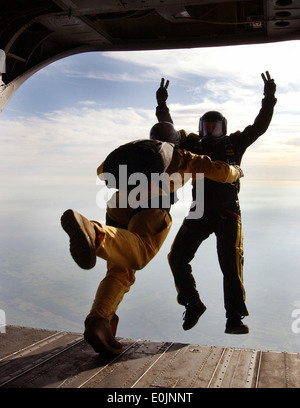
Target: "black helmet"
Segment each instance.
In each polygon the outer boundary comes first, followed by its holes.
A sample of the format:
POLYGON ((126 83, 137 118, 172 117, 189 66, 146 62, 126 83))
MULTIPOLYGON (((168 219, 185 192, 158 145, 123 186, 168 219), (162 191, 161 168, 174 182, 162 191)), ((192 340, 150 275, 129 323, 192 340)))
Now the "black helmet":
POLYGON ((199 121, 199 133, 200 137, 204 138, 217 139, 226 135, 227 133, 227 121, 225 117, 220 113, 216 111, 209 111, 202 116, 199 121), (207 124, 214 124, 211 126, 207 124))
POLYGON ((157 123, 151 128, 150 133, 150 139, 155 140, 172 143, 176 145, 180 144, 181 137, 181 133, 178 131, 176 131, 172 123, 168 122, 160 122, 158 123, 157 123))

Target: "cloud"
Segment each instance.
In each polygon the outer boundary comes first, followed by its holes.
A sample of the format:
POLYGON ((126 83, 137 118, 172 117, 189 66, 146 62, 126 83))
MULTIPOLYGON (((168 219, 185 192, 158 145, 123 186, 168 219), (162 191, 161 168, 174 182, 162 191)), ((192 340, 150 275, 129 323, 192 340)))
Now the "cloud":
MULTIPOLYGON (((81 101, 75 107, 28 117, 19 117, 13 120, 2 120, 2 135, 0 141, 0 148, 3 155, 1 162, 1 178, 6 185, 21 179, 30 181, 37 185, 45 184, 55 186, 65 185, 94 184, 96 179, 96 169, 113 148, 134 139, 147 138, 151 127, 154 122, 154 111, 149 109, 134 109, 130 107, 122 109, 107 109, 91 101, 81 101)), ((299 148, 297 117, 289 112, 278 114, 276 108, 273 121, 267 133, 261 137, 257 143, 249 148, 246 155, 247 174, 250 179, 259 166, 268 167, 271 179, 273 167, 299 166, 299 148)), ((252 124, 260 108, 260 99, 249 96, 251 102, 247 108, 241 105, 239 100, 222 101, 217 105, 209 105, 207 100, 197 104, 184 105, 180 104, 171 104, 170 108, 174 122, 177 128, 183 128, 189 132, 196 132, 198 128, 198 120, 200 115, 210 108, 214 108, 221 111, 227 116, 229 132, 244 129, 247 125, 252 124)), ((297 178, 297 172, 292 177, 297 178)))
POLYGON ((99 80, 110 83, 101 99, 92 99, 90 93, 75 101, 72 107, 67 106, 40 114, 32 112, 27 116, 17 115, 12 119, 2 111, 0 147, 4 157, 1 162, 2 173, 14 178, 19 174, 39 180, 47 177, 47 182, 60 185, 68 179, 71 183, 91 177, 100 163, 113 148, 130 140, 148 137, 149 129, 155 121, 155 98, 152 109, 145 108, 144 87, 140 85, 131 93, 133 81, 140 83, 146 79, 158 83, 162 75, 171 79, 168 104, 176 127, 191 132, 197 132, 199 117, 208 110, 219 110, 227 117, 229 133, 243 129, 253 122, 260 108, 263 91, 263 82, 259 74, 269 68, 276 81, 278 100, 272 122, 266 134, 247 151, 247 165, 250 169, 256 169, 259 163, 266 166, 296 166, 299 160, 299 113, 300 73, 294 62, 294 51, 299 42, 288 42, 275 44, 180 50, 133 52, 109 52, 85 54, 61 60, 41 71, 41 75, 46 74, 49 88, 54 77, 73 77, 74 83, 81 83, 82 76, 90 81, 86 88, 92 87, 99 80), (123 108, 118 105, 118 94, 126 95, 127 107, 123 108), (110 92, 115 94, 109 109, 110 92))
POLYGON ((153 81, 158 71, 153 72, 145 68, 142 70, 134 72, 133 68, 137 65, 135 61, 131 62, 130 59, 122 61, 122 64, 116 64, 115 59, 111 57, 111 53, 99 52, 94 52, 90 53, 85 53, 73 56, 57 61, 38 73, 48 77, 52 77, 58 74, 68 78, 78 79, 82 78, 88 80, 113 82, 144 83, 149 81, 153 81))
POLYGON ((260 73, 269 70, 272 75, 279 80, 283 86, 290 84, 294 82, 298 82, 300 75, 298 68, 294 62, 295 50, 299 45, 300 41, 291 41, 286 42, 256 45, 230 46, 226 47, 204 48, 157 51, 127 52, 106 52, 102 54, 108 58, 136 65, 164 73, 170 77, 184 79, 189 75, 211 78, 233 78, 246 85, 252 85, 260 82, 260 73))
POLYGON ((204 92, 212 92, 211 96, 218 96, 223 92, 222 98, 227 95, 230 99, 233 94, 242 97, 245 93, 254 92, 261 92, 263 84, 260 74, 268 69, 276 81, 279 94, 285 94, 292 91, 300 92, 300 72, 295 61, 295 50, 300 46, 300 41, 289 41, 276 43, 238 46, 170 50, 148 51, 114 52, 88 53, 74 56, 58 61, 40 72, 48 76, 60 73, 75 80, 82 78, 93 81, 105 81, 113 83, 137 83, 158 82, 159 78, 164 76, 172 80, 171 85, 192 89, 199 95, 204 92))
POLYGON ((126 72, 122 73, 100 72, 93 71, 83 72, 78 71, 76 72, 71 70, 66 73, 69 77, 77 78, 81 78, 84 77, 85 79, 96 80, 115 82, 144 82, 145 78, 138 77, 134 75, 130 75, 130 74, 126 72))
POLYGON ((96 176, 96 169, 113 148, 134 139, 149 137, 148 136, 151 121, 150 116, 154 114, 143 109, 135 110, 130 108, 124 109, 104 109, 89 103, 76 108, 67 108, 63 110, 51 112, 37 116, 33 115, 29 117, 19 117, 12 120, 6 119, 1 121, 2 129, 2 135, 0 141, 0 149, 3 155, 0 166, 2 168, 1 177, 5 184, 10 177, 25 179, 27 177, 38 183, 47 183, 60 185, 65 183, 67 177, 76 184, 80 178, 96 176))

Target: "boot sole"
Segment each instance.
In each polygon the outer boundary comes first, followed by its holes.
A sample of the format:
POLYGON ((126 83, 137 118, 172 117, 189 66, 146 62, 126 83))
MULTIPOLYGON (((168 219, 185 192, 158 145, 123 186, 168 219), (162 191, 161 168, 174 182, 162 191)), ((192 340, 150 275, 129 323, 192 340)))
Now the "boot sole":
POLYGON ((75 262, 83 269, 91 269, 95 266, 96 262, 95 239, 95 232, 93 228, 89 225, 89 221, 87 220, 74 210, 68 209, 70 210, 65 211, 61 218, 61 225, 65 232, 69 235, 70 241, 70 252, 75 262))
POLYGON ((241 329, 231 329, 233 330, 227 329, 225 330, 225 334, 234 334, 236 335, 247 334, 249 333, 249 329, 248 328, 245 328, 241 329))

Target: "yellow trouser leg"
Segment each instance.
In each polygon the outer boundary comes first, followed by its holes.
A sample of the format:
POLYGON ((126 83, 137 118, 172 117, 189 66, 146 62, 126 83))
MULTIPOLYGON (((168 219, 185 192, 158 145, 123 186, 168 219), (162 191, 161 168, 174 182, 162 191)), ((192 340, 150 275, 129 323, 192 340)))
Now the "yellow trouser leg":
POLYGON ((113 227, 96 225, 100 232, 104 232, 105 235, 100 247, 97 251, 97 255, 107 260, 107 272, 105 278, 101 281, 96 294, 95 299, 88 317, 103 317, 110 320, 116 311, 119 304, 130 287, 135 281, 135 270, 143 268, 155 255, 159 250, 165 239, 171 226, 171 217, 168 212, 157 209, 150 209, 141 212, 132 217, 128 224, 128 230, 113 227))
POLYGON ((126 268, 138 270, 141 269, 156 255, 168 234, 172 222, 170 214, 166 211, 158 209, 148 209, 138 213, 131 218, 128 224, 127 230, 108 226, 101 226, 95 224, 96 228, 102 233, 104 233, 104 237, 96 253, 100 257, 106 260, 122 266, 126 268))
POLYGON ((90 312, 87 317, 102 317, 107 319, 110 321, 117 309, 125 294, 130 290, 130 286, 135 282, 135 270, 126 268, 109 262, 107 264, 107 273, 104 279, 100 283, 90 312))

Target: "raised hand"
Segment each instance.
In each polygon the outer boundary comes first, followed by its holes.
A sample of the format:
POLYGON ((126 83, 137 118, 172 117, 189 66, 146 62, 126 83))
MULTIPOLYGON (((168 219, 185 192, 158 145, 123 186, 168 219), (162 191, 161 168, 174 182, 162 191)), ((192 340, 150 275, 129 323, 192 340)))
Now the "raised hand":
POLYGON ((156 97, 157 101, 158 104, 165 103, 168 97, 168 94, 167 89, 169 85, 169 80, 167 80, 165 84, 165 78, 162 78, 161 81, 160 86, 157 91, 156 93, 156 97))
POLYGON ((272 79, 268 71, 266 71, 266 74, 262 73, 261 76, 264 82, 264 95, 267 96, 274 96, 274 95, 276 91, 276 85, 274 81, 274 79, 272 79))

